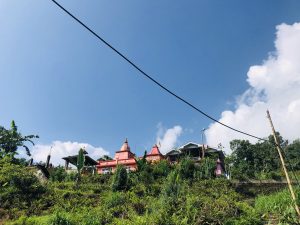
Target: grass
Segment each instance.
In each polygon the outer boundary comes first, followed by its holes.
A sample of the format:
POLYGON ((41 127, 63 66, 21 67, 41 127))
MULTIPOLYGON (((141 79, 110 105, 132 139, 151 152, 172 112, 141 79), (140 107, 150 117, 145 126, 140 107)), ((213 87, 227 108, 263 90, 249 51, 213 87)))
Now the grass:
POLYGON ((262 219, 263 218, 270 221, 271 220, 279 224, 299 224, 300 221, 299 221, 298 217, 294 208, 294 203, 291 198, 290 193, 288 189, 284 189, 284 190, 266 196, 262 195, 258 196, 255 200, 255 207, 254 207, 256 211, 257 212, 262 215, 262 219))

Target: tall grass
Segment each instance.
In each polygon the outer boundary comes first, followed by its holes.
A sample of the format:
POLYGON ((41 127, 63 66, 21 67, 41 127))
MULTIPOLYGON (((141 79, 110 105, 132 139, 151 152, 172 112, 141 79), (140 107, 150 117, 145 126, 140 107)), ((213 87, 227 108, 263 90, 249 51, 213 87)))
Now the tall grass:
POLYGON ((284 189, 284 190, 272 194, 267 196, 263 196, 263 195, 257 197, 255 201, 255 210, 260 214, 267 220, 275 222, 281 224, 299 224, 300 222, 300 221, 298 217, 294 208, 294 203, 291 198, 290 193, 288 189, 284 189))

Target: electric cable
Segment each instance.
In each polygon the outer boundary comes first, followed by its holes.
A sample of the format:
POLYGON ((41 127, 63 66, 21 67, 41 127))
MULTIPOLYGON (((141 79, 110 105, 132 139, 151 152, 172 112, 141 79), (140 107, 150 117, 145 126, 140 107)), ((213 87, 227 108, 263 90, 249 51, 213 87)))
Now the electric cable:
POLYGON ((143 70, 127 57, 105 40, 94 31, 81 21, 65 8, 56 1, 54 0, 50 0, 54 3, 61 9, 92 34, 107 46, 110 48, 122 58, 126 61, 143 75, 148 79, 165 91, 167 92, 179 100, 195 110, 206 117, 215 122, 225 127, 234 131, 245 135, 256 139, 265 141, 265 139, 259 137, 243 131, 239 130, 219 121, 203 111, 198 108, 188 101, 176 94, 168 88, 156 80, 145 72, 143 70))
MULTIPOLYGON (((234 131, 245 135, 262 141, 268 141, 269 143, 269 140, 264 139, 246 132, 239 130, 219 121, 203 111, 198 108, 188 101, 181 97, 159 82, 145 72, 138 66, 127 57, 100 36, 70 12, 56 1, 54 0, 50 0, 54 3, 61 9, 76 21, 107 46, 111 49, 132 66, 136 69, 143 75, 155 84, 159 86, 159 87, 173 96, 179 100, 195 110, 211 120, 225 127, 234 131)), ((294 169, 292 165, 286 155, 285 150, 283 150, 283 153, 286 159, 299 186, 299 181, 296 175, 295 174, 294 169)))

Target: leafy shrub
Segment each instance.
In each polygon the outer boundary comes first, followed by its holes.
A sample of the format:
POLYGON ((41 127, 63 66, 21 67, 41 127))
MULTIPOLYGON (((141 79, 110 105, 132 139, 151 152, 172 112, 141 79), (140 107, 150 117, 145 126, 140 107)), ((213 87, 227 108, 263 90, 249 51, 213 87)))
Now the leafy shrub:
POLYGON ((41 217, 35 216, 29 217, 25 216, 21 216, 16 220, 12 222, 9 222, 8 225, 49 225, 50 223, 50 221, 49 221, 51 217, 47 216, 39 216, 41 217))
POLYGON ((104 201, 105 205, 109 208, 112 208, 117 206, 122 205, 126 203, 126 197, 123 193, 117 192, 109 192, 105 198, 104 201))
POLYGON ((163 191, 163 195, 167 197, 175 200, 179 197, 182 186, 182 182, 181 182, 179 173, 175 170, 176 171, 172 171, 167 178, 165 185, 164 183, 163 191))
POLYGON ((65 170, 64 167, 60 166, 53 168, 50 172, 50 180, 53 182, 57 181, 60 182, 65 181, 67 179, 68 175, 65 170))
POLYGON ((181 179, 192 179, 194 176, 195 167, 195 163, 191 160, 189 158, 185 157, 180 162, 177 168, 178 168, 178 173, 181 179))
POLYGON ((199 179, 210 179, 215 177, 216 161, 213 159, 207 158, 205 158, 200 161, 200 165, 197 165, 196 168, 195 173, 195 177, 199 179))
POLYGON ((72 223, 71 219, 65 214, 57 212, 56 212, 50 220, 50 224, 53 225, 73 225, 73 224, 75 225, 75 223, 72 223))
POLYGON ((167 160, 160 160, 162 161, 154 162, 153 165, 153 174, 154 178, 165 177, 170 173, 171 169, 171 167, 167 160))
POLYGON ((26 167, 20 165, 12 164, 10 158, 6 157, 0 160, 0 187, 1 185, 0 194, 0 207, 13 210, 14 208, 21 209, 26 209, 30 208, 34 201, 38 200, 41 196, 46 190, 40 183, 37 178, 32 172, 28 171, 26 167))

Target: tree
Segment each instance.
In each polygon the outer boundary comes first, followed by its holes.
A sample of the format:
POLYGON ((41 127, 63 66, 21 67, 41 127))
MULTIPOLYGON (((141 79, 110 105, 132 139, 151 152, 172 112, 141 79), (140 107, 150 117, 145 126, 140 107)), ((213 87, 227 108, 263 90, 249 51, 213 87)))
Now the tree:
POLYGON ((84 151, 81 147, 78 153, 77 160, 77 165, 76 165, 78 173, 77 182, 78 183, 81 179, 81 173, 84 166, 85 160, 84 151))
POLYGON ((110 156, 106 155, 104 155, 97 160, 98 161, 102 161, 113 160, 110 156))
POLYGON ((117 191, 126 190, 128 181, 127 171, 126 171, 125 167, 121 166, 118 165, 116 169, 115 174, 113 176, 112 190, 115 191, 117 191))
POLYGON ((147 155, 147 151, 145 151, 143 157, 141 158, 135 158, 136 163, 137 167, 137 169, 136 174, 139 180, 140 181, 145 183, 146 185, 147 186, 153 183, 154 178, 153 175, 153 167, 150 162, 149 163, 146 159, 147 155))
POLYGON ((195 170, 195 164, 192 160, 187 157, 184 157, 180 162, 177 167, 180 178, 185 179, 193 179, 195 170))
POLYGON ((165 183, 164 186, 162 193, 163 195, 173 201, 173 202, 176 201, 180 194, 182 187, 182 181, 180 177, 181 176, 178 171, 179 170, 174 170, 169 174, 165 183))
MULTIPOLYGON (((257 144, 252 144, 247 140, 234 140, 230 142, 232 153, 229 160, 232 165, 231 175, 235 178, 255 178, 259 177, 263 174, 267 174, 272 172, 277 171, 281 168, 280 166, 279 157, 277 152, 275 143, 274 139, 271 134, 266 141, 260 142, 255 143, 257 144)), ((282 147, 287 146, 287 141, 282 138, 278 132, 277 135, 279 138, 279 142, 282 147)))
POLYGON ((146 158, 147 154, 147 151, 145 151, 143 157, 141 159, 137 158, 135 158, 135 159, 137 166, 137 171, 141 172, 141 171, 145 170, 145 169, 147 166, 147 162, 146 158))
POLYGON ((286 159, 289 161, 288 166, 289 167, 293 167, 293 169, 298 170, 300 169, 300 139, 296 139, 298 140, 295 140, 284 149, 284 152, 286 156, 286 159))
POLYGON ((77 162, 77 169, 79 174, 80 174, 84 166, 85 159, 84 152, 84 151, 81 147, 78 153, 77 162))
POLYGON ((24 136, 19 132, 17 127, 15 124, 14 119, 11 123, 11 128, 8 130, 1 126, 0 127, 0 158, 2 158, 5 156, 10 156, 14 158, 14 156, 18 154, 17 151, 19 147, 23 147, 25 150, 28 156, 32 156, 29 149, 25 143, 30 142, 33 146, 34 144, 35 143, 31 140, 40 136, 36 135, 28 135, 24 136))
POLYGON ((167 175, 170 173, 171 169, 171 167, 168 161, 166 160, 160 160, 160 161, 153 163, 153 176, 156 178, 169 176, 167 175))
POLYGON ((216 163, 216 161, 217 160, 206 157, 200 161, 200 165, 198 165, 195 167, 196 171, 195 172, 195 176, 199 179, 210 179, 215 177, 216 163))

